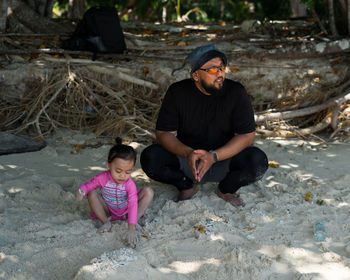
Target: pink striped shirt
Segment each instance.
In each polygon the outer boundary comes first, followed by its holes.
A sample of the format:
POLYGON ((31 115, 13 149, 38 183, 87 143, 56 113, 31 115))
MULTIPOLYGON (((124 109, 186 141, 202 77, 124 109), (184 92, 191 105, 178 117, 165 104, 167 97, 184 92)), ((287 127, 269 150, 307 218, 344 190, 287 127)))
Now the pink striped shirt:
POLYGON ((107 205, 112 217, 112 220, 123 219, 124 215, 128 213, 128 224, 136 224, 137 220, 137 214, 138 200, 136 186, 131 178, 120 184, 116 183, 112 177, 109 171, 107 170, 93 177, 93 178, 82 185, 78 188, 85 191, 86 196, 89 192, 98 188, 101 188, 102 197, 107 205))

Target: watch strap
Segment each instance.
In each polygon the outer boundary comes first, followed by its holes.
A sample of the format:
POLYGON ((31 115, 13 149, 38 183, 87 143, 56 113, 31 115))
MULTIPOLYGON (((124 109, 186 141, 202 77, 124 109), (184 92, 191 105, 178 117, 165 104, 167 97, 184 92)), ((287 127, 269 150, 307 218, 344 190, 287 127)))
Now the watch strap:
POLYGON ((213 155, 215 163, 216 162, 218 161, 218 158, 216 152, 214 150, 210 150, 209 153, 211 153, 213 155))

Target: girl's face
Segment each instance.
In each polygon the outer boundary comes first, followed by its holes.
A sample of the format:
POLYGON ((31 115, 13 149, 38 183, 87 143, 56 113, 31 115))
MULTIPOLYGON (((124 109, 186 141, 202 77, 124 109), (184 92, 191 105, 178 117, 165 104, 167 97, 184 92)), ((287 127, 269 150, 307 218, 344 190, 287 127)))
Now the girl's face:
POLYGON ((122 183, 130 178, 132 172, 134 167, 134 161, 132 160, 127 160, 119 158, 115 158, 111 163, 107 162, 107 167, 109 170, 113 179, 114 179, 116 183, 122 183))

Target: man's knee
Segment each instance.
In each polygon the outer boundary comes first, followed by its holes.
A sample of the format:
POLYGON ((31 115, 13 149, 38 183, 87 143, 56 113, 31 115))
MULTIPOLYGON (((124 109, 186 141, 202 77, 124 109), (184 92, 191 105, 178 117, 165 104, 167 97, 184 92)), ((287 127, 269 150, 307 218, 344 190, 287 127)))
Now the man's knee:
POLYGON ((140 158, 140 163, 143 170, 148 176, 152 178, 153 177, 152 175, 154 171, 155 168, 157 168, 157 161, 159 161, 159 159, 157 160, 159 154, 158 150, 160 149, 160 146, 156 144, 152 144, 144 149, 141 153, 140 158))
POLYGON ((253 153, 252 154, 252 158, 251 158, 253 166, 254 166, 254 171, 256 179, 257 180, 261 180, 268 168, 268 160, 267 156, 264 151, 256 147, 253 148, 255 148, 253 153))

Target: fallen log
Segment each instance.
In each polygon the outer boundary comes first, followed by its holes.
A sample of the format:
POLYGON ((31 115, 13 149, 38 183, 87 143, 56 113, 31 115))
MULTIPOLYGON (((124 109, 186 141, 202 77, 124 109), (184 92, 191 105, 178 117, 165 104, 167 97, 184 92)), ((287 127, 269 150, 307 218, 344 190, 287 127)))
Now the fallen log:
POLYGON ((323 130, 328 127, 331 123, 331 117, 327 117, 319 123, 314 126, 309 127, 307 128, 299 129, 295 129, 291 131, 287 130, 283 130, 273 131, 257 128, 256 131, 259 134, 265 137, 279 137, 288 138, 301 137, 313 134, 323 130))
MULTIPOLYGON (((257 113, 255 116, 255 123, 259 123, 267 121, 280 120, 292 119, 293 118, 300 117, 312 114, 323 110, 335 105, 339 106, 339 104, 341 104, 345 102, 350 100, 350 92, 346 92, 338 96, 328 100, 328 101, 322 104, 310 107, 292 111, 277 112, 271 113, 267 113, 261 114, 257 113)), ((350 81, 348 81, 342 86, 344 87, 348 87, 346 86, 350 85, 350 81)))

